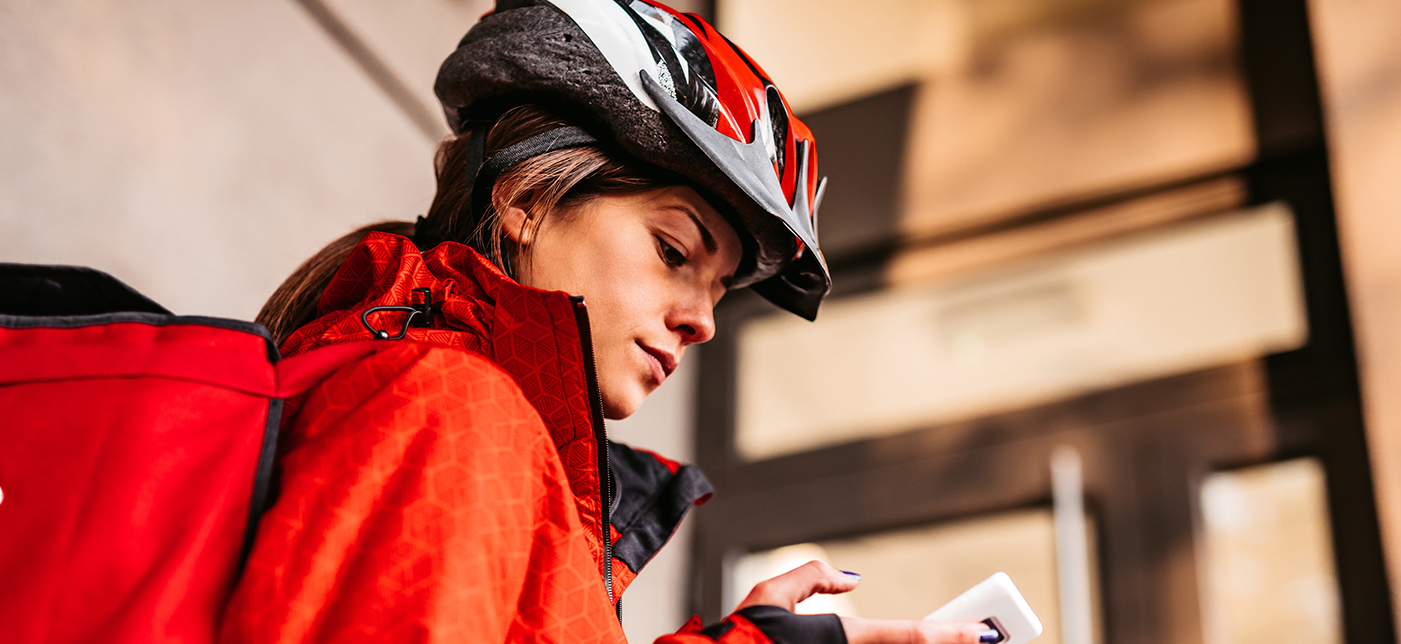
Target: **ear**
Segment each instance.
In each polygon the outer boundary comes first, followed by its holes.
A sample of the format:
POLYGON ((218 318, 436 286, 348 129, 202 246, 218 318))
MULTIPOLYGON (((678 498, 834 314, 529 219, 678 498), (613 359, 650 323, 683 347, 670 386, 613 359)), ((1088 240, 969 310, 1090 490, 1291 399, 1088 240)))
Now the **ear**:
POLYGON ((509 206, 503 209, 498 210, 502 232, 517 246, 525 246, 530 243, 533 230, 526 226, 528 219, 526 211, 517 206, 509 206))

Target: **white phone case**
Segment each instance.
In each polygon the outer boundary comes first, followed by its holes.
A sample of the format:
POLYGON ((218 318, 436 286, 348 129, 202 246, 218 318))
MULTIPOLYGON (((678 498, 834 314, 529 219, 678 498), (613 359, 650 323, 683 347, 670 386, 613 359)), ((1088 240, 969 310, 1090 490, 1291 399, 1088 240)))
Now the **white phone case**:
POLYGON ((969 589, 925 617, 926 620, 947 621, 983 622, 999 631, 1003 638, 996 644, 1024 644, 1042 633, 1042 624, 1006 573, 998 572, 969 589))

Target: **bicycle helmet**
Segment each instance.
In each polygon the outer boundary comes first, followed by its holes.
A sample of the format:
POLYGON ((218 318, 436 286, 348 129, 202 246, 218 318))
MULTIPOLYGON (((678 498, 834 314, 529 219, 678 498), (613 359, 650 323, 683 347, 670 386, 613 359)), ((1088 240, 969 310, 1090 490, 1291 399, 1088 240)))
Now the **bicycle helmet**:
POLYGON ((531 101, 561 111, 580 125, 544 134, 501 150, 476 166, 473 216, 482 217, 482 203, 496 178, 514 163, 554 149, 607 141, 639 161, 679 174, 729 206, 721 209, 749 245, 733 287, 748 286, 782 308, 812 321, 830 288, 830 276, 816 237, 816 215, 826 180, 818 180, 815 140, 758 64, 697 15, 680 13, 650 0, 498 0, 494 10, 473 26, 439 70, 435 88, 453 132, 484 131, 508 108, 531 101))

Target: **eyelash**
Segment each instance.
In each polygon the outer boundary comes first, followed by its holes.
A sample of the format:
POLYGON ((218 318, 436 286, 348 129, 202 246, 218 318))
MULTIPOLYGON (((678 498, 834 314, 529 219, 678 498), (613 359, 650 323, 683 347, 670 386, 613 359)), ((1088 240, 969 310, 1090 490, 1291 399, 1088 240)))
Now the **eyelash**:
POLYGON ((668 243, 659 237, 656 238, 659 244, 659 252, 664 263, 672 267, 679 267, 685 265, 689 260, 684 254, 668 243))

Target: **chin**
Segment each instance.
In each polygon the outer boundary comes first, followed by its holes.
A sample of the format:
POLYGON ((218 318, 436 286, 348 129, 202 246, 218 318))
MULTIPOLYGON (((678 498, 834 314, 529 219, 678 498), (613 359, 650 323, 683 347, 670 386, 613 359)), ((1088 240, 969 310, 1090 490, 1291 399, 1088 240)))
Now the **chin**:
POLYGON ((634 414, 650 392, 640 385, 635 384, 631 386, 620 388, 610 388, 602 392, 604 417, 610 420, 622 420, 634 414))

